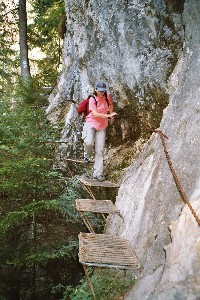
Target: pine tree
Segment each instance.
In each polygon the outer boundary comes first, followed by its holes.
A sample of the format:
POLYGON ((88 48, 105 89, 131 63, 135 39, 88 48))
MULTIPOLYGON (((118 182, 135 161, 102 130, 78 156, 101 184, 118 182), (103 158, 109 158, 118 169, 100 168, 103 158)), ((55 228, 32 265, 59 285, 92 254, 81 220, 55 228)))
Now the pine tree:
POLYGON ((3 262, 2 268, 3 272, 0 273, 0 299, 7 299, 13 295, 17 295, 15 299, 51 299, 51 291, 50 286, 62 283, 67 285, 70 271, 66 271, 67 266, 73 269, 76 264, 77 240, 78 229, 80 221, 74 209, 74 198, 79 197, 75 193, 69 200, 70 192, 64 196, 63 192, 66 188, 66 183, 62 175, 52 168, 55 154, 55 145, 45 142, 51 139, 56 139, 57 134, 55 128, 46 123, 45 113, 41 108, 27 102, 29 91, 23 92, 24 85, 22 85, 19 95, 25 95, 25 102, 17 96, 11 108, 9 101, 1 103, 0 110, 2 117, 0 121, 0 199, 0 210, 1 214, 0 225, 0 261, 3 262), (73 225, 77 224, 74 230, 73 225))

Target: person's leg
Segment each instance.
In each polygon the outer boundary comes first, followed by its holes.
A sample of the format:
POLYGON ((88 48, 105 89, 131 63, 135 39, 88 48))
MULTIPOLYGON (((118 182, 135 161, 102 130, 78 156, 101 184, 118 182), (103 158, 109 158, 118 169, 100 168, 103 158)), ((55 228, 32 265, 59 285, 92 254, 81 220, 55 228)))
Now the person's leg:
POLYGON ((96 131, 95 138, 95 158, 94 169, 93 176, 96 177, 103 175, 103 157, 105 146, 105 142, 106 130, 99 130, 101 131, 96 131))
POLYGON ((84 141, 84 158, 88 159, 89 160, 91 158, 93 150, 94 142, 95 133, 95 129, 90 126, 85 122, 83 129, 82 136, 82 137, 84 141))

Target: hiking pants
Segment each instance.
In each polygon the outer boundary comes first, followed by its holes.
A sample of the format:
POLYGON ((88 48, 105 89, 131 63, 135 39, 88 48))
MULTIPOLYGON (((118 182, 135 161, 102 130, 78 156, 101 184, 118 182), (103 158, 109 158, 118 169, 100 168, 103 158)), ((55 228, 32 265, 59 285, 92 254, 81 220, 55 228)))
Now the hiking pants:
POLYGON ((84 157, 90 159, 92 155, 93 151, 93 147, 95 146, 94 150, 95 154, 95 158, 93 176, 96 176, 103 175, 103 156, 105 147, 105 143, 106 129, 102 130, 98 130, 90 126, 85 122, 83 129, 82 137, 84 141, 84 157))

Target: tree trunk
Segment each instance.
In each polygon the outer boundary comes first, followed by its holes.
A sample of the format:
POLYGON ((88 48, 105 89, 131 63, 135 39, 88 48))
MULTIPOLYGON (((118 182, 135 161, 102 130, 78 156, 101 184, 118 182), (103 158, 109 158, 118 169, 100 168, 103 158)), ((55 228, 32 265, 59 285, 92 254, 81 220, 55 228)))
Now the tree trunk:
MULTIPOLYGON (((36 296, 36 263, 34 262, 32 267, 32 271, 31 286, 31 300, 35 300, 37 299, 36 296)), ((35 254, 36 250, 36 215, 34 211, 33 216, 33 254, 35 254)))
POLYGON ((30 74, 30 69, 28 56, 28 52, 27 33, 27 19, 26 4, 26 0, 19 0, 19 32, 20 52, 20 59, 21 75, 23 80, 29 79, 31 75, 30 74))

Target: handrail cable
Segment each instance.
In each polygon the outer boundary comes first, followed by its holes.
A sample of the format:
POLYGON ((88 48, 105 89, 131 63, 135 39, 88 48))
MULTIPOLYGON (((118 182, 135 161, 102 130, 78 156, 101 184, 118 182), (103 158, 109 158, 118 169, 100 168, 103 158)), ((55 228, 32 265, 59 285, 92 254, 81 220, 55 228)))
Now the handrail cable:
POLYGON ((153 129, 147 124, 143 121, 140 119, 142 118, 140 114, 137 112, 136 111, 136 116, 140 124, 145 128, 151 132, 155 132, 155 133, 159 134, 164 150, 167 160, 168 164, 174 179, 175 183, 183 201, 187 204, 190 210, 199 226, 200 226, 200 220, 193 208, 189 201, 187 196, 184 191, 182 187, 178 177, 173 166, 173 165, 166 147, 165 138, 168 139, 168 138, 162 131, 162 130, 153 129))

